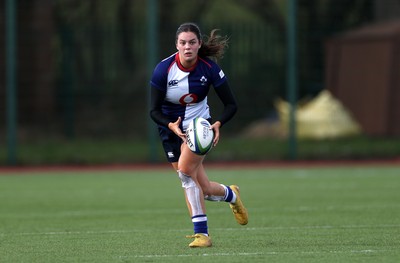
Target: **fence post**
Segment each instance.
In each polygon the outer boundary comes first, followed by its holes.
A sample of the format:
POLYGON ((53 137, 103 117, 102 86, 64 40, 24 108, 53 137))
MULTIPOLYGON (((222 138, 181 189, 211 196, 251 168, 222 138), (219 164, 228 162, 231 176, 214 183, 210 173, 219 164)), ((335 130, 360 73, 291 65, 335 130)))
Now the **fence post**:
MULTIPOLYGON (((147 0, 147 72, 150 80, 154 68, 157 63, 158 57, 158 20, 158 0, 147 0)), ((157 149, 156 144, 157 136, 155 126, 151 119, 147 117, 148 123, 149 155, 150 162, 155 162, 158 160, 157 155, 157 149)), ((151 90, 148 85, 146 85, 147 89, 148 104, 146 114, 149 116, 150 106, 150 96, 151 90)))
POLYGON ((9 165, 16 165, 17 154, 16 152, 17 144, 17 90, 16 79, 17 81, 16 72, 17 63, 16 60, 17 46, 16 35, 16 0, 6 0, 5 12, 6 36, 5 34, 6 42, 6 88, 7 94, 6 99, 7 121, 7 161, 9 165))
POLYGON ((289 146, 288 144, 289 152, 289 158, 293 160, 297 158, 297 150, 296 127, 296 105, 297 95, 296 97, 297 89, 297 52, 296 39, 297 1, 295 0, 288 0, 288 12, 287 35, 287 63, 288 67, 287 72, 287 89, 288 99, 290 107, 289 118, 289 132, 288 136, 289 146))

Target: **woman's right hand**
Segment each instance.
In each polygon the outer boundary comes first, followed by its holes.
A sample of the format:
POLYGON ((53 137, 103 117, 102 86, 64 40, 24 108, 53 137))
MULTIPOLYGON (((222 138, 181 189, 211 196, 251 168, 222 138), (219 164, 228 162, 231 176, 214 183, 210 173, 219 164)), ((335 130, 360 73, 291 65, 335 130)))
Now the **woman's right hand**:
POLYGON ((177 121, 175 122, 171 122, 168 124, 168 128, 172 131, 178 136, 185 142, 186 142, 186 136, 182 131, 180 128, 181 118, 182 117, 178 117, 177 121))

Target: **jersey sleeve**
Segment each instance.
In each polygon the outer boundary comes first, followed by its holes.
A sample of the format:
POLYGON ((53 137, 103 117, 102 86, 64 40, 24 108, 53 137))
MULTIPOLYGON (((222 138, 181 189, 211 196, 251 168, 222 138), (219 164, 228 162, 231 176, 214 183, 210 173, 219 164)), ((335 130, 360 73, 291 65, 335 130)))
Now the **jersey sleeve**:
POLYGON ((167 85, 167 80, 168 68, 166 68, 165 64, 161 63, 159 63, 156 67, 153 72, 152 77, 150 81, 150 85, 152 88, 156 88, 162 91, 166 91, 167 85))
POLYGON ((166 95, 167 89, 168 68, 168 64, 165 59, 156 66, 154 70, 150 81, 151 95, 150 102, 151 100, 150 111, 150 115, 154 122, 160 125, 164 126, 168 126, 169 120, 162 112, 162 106, 166 95))
POLYGON ((211 68, 212 84, 219 98, 224 105, 224 109, 219 117, 216 121, 220 121, 222 126, 232 118, 236 114, 237 110, 237 105, 236 100, 229 86, 227 78, 224 73, 222 69, 220 68, 218 64, 211 60, 208 61, 209 64, 210 62, 211 68))
POLYGON ((215 121, 220 121, 222 126, 231 119, 236 114, 237 110, 237 105, 236 100, 233 93, 232 92, 228 83, 228 81, 225 81, 224 83, 219 86, 215 88, 216 93, 222 102, 224 106, 224 108, 221 114, 217 120, 215 121))
POLYGON ((151 93, 150 118, 151 117, 153 121, 159 125, 161 125, 167 127, 170 121, 169 118, 162 113, 162 106, 165 96, 165 91, 160 90, 152 86, 151 93))
POLYGON ((211 65, 212 83, 212 84, 214 87, 218 87, 220 86, 227 81, 227 79, 223 71, 219 66, 218 64, 211 60, 209 62, 211 65))

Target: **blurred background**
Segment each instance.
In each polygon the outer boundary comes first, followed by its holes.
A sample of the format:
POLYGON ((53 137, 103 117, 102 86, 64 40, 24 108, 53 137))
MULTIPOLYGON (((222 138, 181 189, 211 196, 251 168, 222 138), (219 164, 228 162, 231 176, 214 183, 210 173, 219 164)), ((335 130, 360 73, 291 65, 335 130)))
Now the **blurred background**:
MULTIPOLYGON (((198 23, 205 35, 215 28, 220 29, 219 33, 230 37, 230 45, 223 59, 219 63, 228 77, 239 103, 238 115, 223 129, 223 142, 208 158, 213 161, 270 160, 289 159, 290 152, 293 159, 342 159, 397 158, 400 154, 400 0, 217 0, 188 1, 166 0, 3 0, 0 6, 0 139, 0 165, 77 164, 165 162, 154 124, 149 120, 148 107, 149 78, 157 62, 175 52, 175 30, 182 22, 191 21, 198 23), (296 53, 294 82, 292 89, 288 88, 288 55, 288 19, 295 15, 296 53), (295 142, 288 143, 290 135, 290 113, 289 92, 295 93, 295 142), (288 12, 290 3, 295 3, 293 13, 288 12)), ((215 116, 222 108, 211 91, 210 101, 215 116)))

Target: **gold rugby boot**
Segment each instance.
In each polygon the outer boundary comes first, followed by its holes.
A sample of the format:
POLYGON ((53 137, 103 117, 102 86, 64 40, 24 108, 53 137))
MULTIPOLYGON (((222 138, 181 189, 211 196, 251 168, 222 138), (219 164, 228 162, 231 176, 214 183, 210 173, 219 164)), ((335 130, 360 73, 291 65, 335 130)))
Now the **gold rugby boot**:
POLYGON ((248 222, 248 214, 247 210, 244 206, 241 200, 239 191, 239 187, 236 185, 232 185, 230 186, 229 186, 235 194, 236 196, 236 200, 234 204, 230 203, 230 206, 237 222, 242 225, 246 225, 248 222))
POLYGON ((211 239, 210 237, 203 234, 193 234, 195 235, 185 236, 188 238, 194 238, 195 240, 189 244, 189 247, 193 248, 202 247, 211 247, 212 245, 211 239))

